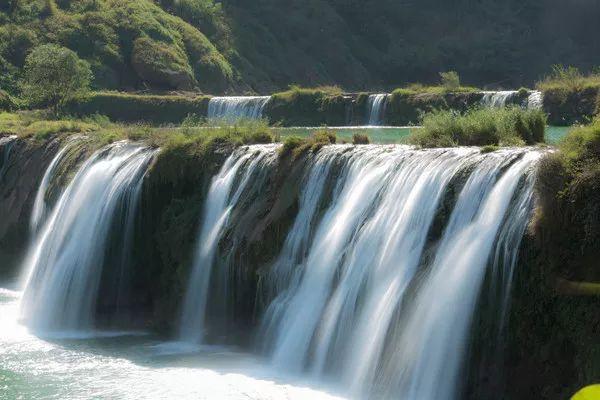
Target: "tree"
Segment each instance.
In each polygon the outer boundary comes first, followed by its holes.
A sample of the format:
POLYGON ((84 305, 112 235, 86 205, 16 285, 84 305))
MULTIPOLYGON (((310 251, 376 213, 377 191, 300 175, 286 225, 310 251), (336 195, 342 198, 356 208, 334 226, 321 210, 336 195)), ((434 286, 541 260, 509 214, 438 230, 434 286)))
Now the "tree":
POLYGON ((25 77, 23 85, 23 93, 32 105, 50 106, 56 116, 61 108, 68 101, 87 92, 92 78, 91 66, 85 61, 80 59, 74 51, 57 45, 48 44, 36 47, 27 57, 25 63, 25 77))
POLYGON ((452 91, 458 89, 460 86, 460 79, 458 73, 454 71, 450 71, 446 72, 442 72, 440 73, 441 83, 444 88, 448 91, 452 91))

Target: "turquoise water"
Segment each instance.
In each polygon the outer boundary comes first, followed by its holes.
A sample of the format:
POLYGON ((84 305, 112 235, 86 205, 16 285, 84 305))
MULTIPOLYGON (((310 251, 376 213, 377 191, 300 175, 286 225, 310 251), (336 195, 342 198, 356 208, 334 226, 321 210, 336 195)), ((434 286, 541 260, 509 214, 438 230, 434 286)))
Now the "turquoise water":
MULTIPOLYGON (((318 130, 325 129, 336 132, 339 142, 352 142, 352 136, 355 134, 361 134, 369 136, 371 143, 378 144, 401 144, 406 142, 406 137, 410 134, 412 130, 419 129, 418 127, 318 127, 292 127, 288 128, 272 128, 282 138, 293 136, 306 137, 318 130)), ((556 145, 566 134, 571 127, 566 127, 548 126, 546 130, 546 140, 547 144, 556 145)))
POLYGON ((571 127, 548 126, 546 130, 546 142, 549 144, 555 145, 559 143, 559 142, 567 133, 571 128, 571 127))
POLYGON ((178 343, 161 342, 158 338, 140 333, 114 332, 90 332, 84 335, 66 334, 62 337, 42 338, 33 335, 18 322, 20 292, 0 288, 0 400, 41 399, 71 400, 80 399, 113 399, 117 400, 166 399, 275 400, 332 400, 340 398, 311 387, 311 383, 287 377, 267 366, 265 361, 236 349, 211 346, 190 348, 178 343))

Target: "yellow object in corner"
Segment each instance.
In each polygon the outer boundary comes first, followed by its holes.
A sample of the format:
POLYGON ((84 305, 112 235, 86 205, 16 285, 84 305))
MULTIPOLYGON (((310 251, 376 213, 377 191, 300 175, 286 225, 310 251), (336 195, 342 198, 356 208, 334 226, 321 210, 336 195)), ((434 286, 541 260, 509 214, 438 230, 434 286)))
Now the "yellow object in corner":
POLYGON ((600 384, 596 385, 589 386, 581 390, 574 395, 571 399, 572 400, 600 400, 600 384))

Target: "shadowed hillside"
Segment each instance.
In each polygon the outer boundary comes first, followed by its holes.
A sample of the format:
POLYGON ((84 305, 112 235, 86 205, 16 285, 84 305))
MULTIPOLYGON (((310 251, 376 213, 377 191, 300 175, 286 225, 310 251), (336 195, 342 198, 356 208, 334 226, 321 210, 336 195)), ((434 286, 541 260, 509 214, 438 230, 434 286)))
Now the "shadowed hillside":
POLYGON ((589 71, 597 62, 600 49, 594 20, 600 11, 600 3, 577 0, 510 1, 498 2, 483 0, 364 1, 352 0, 263 0, 257 1, 225 0, 49 0, 7 0, 0 5, 0 87, 14 94, 26 55, 38 44, 53 42, 69 47, 91 63, 97 88, 112 89, 200 90, 213 93, 232 92, 269 92, 294 83, 305 85, 338 84, 348 89, 389 88, 409 82, 434 82, 440 71, 457 70, 468 84, 493 87, 530 86, 555 63, 571 64, 589 71))

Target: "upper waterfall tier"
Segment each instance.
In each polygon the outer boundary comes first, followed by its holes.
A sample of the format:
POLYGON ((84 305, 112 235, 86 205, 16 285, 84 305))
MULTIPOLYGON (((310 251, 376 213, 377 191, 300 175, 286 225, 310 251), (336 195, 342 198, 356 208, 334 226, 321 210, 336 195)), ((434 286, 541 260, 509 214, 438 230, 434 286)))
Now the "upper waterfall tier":
POLYGON ((234 122, 241 119, 258 119, 262 118, 264 109, 271 96, 232 96, 230 97, 212 97, 209 102, 208 109, 208 119, 223 119, 228 122, 234 122))

